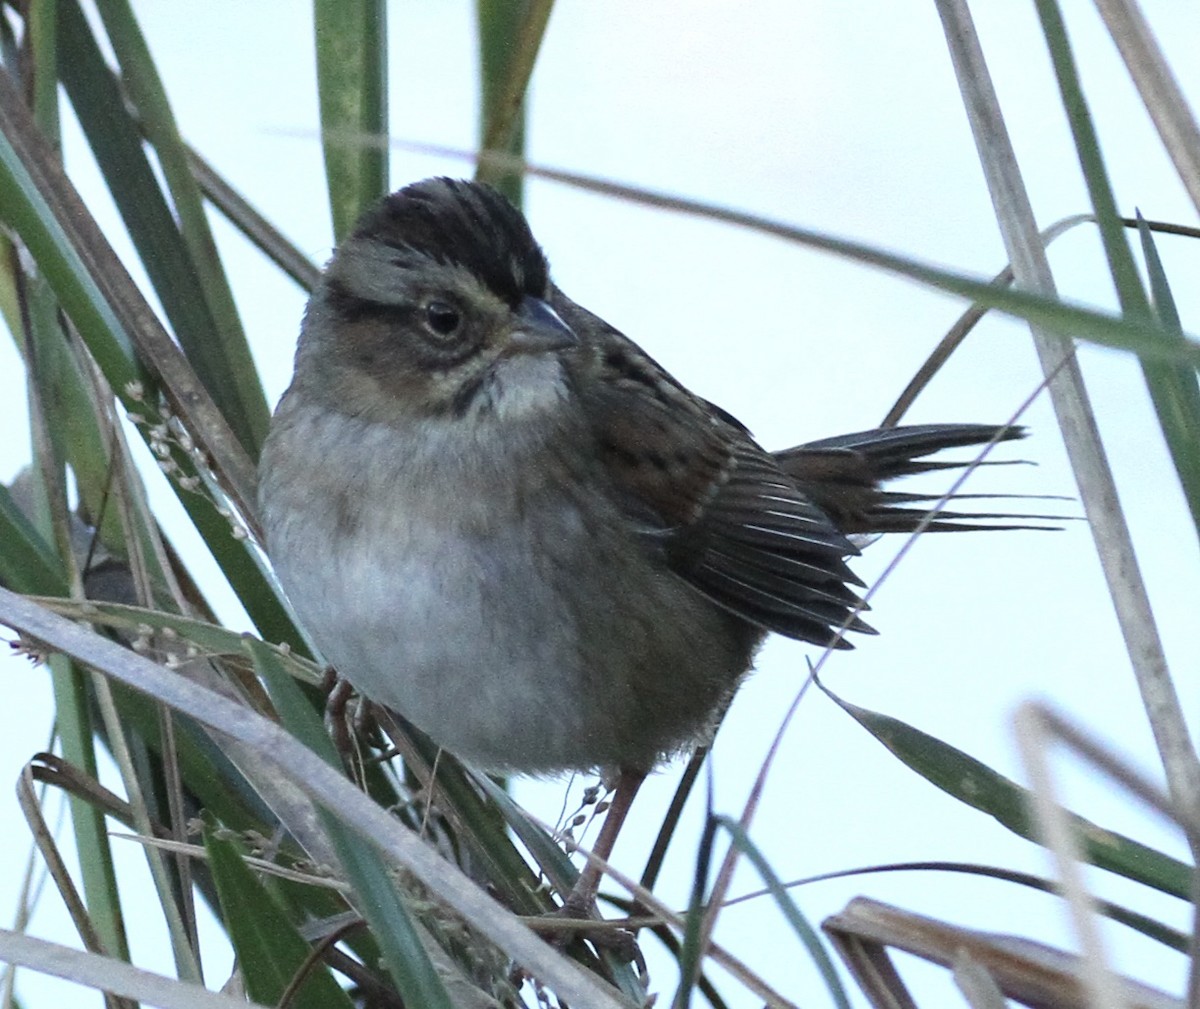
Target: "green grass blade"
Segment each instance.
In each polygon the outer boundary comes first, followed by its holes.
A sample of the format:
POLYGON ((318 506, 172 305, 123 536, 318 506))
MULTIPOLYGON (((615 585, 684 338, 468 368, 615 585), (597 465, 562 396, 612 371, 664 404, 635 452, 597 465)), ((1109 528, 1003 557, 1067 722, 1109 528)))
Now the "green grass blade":
MULTIPOLYGON (((1036 843, 1042 843, 1033 817, 1029 791, 966 753, 892 717, 861 708, 838 697, 822 684, 821 689, 908 767, 956 799, 991 816, 1014 833, 1036 843)), ((1080 817, 1073 818, 1087 860, 1098 867, 1187 901, 1191 896, 1191 869, 1180 861, 1080 817)))
MULTIPOLYGON (((204 844, 220 901, 223 920, 238 959, 239 970, 250 998, 267 1005, 276 1005, 307 961, 311 948, 293 925, 286 912, 246 865, 232 842, 222 839, 210 828, 204 831, 204 844)), ((296 1009, 351 1009, 353 1004, 344 990, 340 988, 325 965, 318 962, 298 989, 294 991, 288 1004, 296 1009)))
POLYGON ((387 31, 385 0, 314 0, 314 21, 321 120, 326 171, 335 241, 342 241, 363 211, 388 190, 387 31))
MULTIPOLYGON (((250 787, 235 766, 206 732, 192 720, 177 716, 174 743, 181 776, 196 805, 208 811, 230 829, 270 835, 277 825, 277 818, 250 787)), ((124 723, 160 756, 163 751, 158 706, 142 695, 114 683, 113 692, 124 723)))
MULTIPOLYGON (((1137 225, 1153 290, 1155 311, 1147 298, 1129 248, 1088 105, 1077 72, 1061 14, 1055 3, 1040 3, 1039 11, 1099 230, 1123 313, 1141 319, 1156 318, 1168 343, 1178 347, 1184 340, 1182 327, 1149 229, 1139 211, 1137 225)), ((1165 362, 1143 359, 1143 371, 1160 423, 1195 522, 1200 529, 1200 394, 1194 370, 1165 362)))
POLYGON ((683 1009, 690 1004, 692 991, 700 979, 701 940, 704 929, 705 908, 704 904, 709 884, 716 824, 716 820, 711 811, 711 782, 710 778, 709 811, 697 849, 695 867, 683 934, 677 956, 680 971, 681 983, 673 1001, 673 1009, 683 1009))
MULTIPOLYGON (((525 142, 525 97, 554 0, 478 0, 476 5, 480 55, 481 89, 480 143, 482 149, 500 151, 515 158, 523 154, 525 142)), ((494 185, 516 205, 521 206, 523 174, 520 170, 491 161, 481 161, 477 168, 477 179, 494 185)))
MULTIPOLYGON (((113 859, 107 824, 103 812, 72 796, 69 802, 83 885, 83 891, 89 915, 109 954, 127 960, 130 956, 120 901, 120 889, 113 859)), ((92 778, 99 778, 87 675, 65 656, 55 655, 49 661, 55 703, 56 721, 62 756, 92 778)))
MULTIPOLYGON (((108 382, 127 408, 148 418, 140 432, 151 442, 150 427, 164 422, 157 413, 155 384, 134 355, 129 333, 136 332, 140 347, 166 381, 174 403, 246 515, 254 515, 254 471, 225 423, 125 273, 25 113, 18 93, 6 74, 0 71, 0 200, 8 224, 19 235, 84 340, 108 382)), ((304 647, 248 544, 234 537, 228 520, 213 501, 173 480, 172 487, 263 636, 274 641, 290 640, 301 651, 304 647)), ((179 445, 172 445, 170 458, 180 480, 196 476, 194 460, 179 445)))
POLYGON ((247 453, 254 457, 266 425, 266 405, 253 368, 249 366, 251 391, 246 395, 246 377, 237 375, 238 361, 227 356, 229 341, 223 338, 212 312, 200 276, 146 156, 138 124, 128 112, 121 89, 105 61, 88 24, 75 0, 64 0, 60 5, 60 75, 77 115, 152 284, 175 333, 196 372, 247 453))
POLYGON ((786 888, 756 845, 751 841, 739 822, 728 815, 718 814, 714 821, 730 833, 733 843, 747 856, 758 871, 780 910, 800 939, 817 968, 835 1005, 841 1009, 851 1009, 847 994, 830 956, 816 929, 811 925, 792 899, 786 888))
POLYGON ((323 821, 356 896, 355 904, 370 926, 397 989, 407 1004, 438 1009, 453 1009, 453 1003, 421 940, 409 912, 397 890, 394 878, 372 847, 342 826, 335 814, 324 810, 323 821))
POLYGON ((39 128, 45 136, 57 139, 61 138, 57 80, 58 26, 57 3, 37 3, 28 6, 25 14, 29 56, 31 56, 32 71, 29 75, 32 80, 31 108, 39 128))
POLYGON ((1068 120, 1112 276, 1123 312, 1141 319, 1150 319, 1151 311, 1122 224, 1089 109, 1076 69, 1068 36, 1055 0, 1038 0, 1037 5, 1068 120))
MULTIPOLYGON (((787 224, 765 216, 633 186, 604 181, 579 173, 552 169, 527 167, 528 174, 556 181, 581 190, 624 199, 635 204, 727 224, 860 263, 969 300, 1039 326, 1059 338, 1073 337, 1099 345, 1128 350, 1147 358, 1200 366, 1200 341, 1188 334, 1182 344, 1164 345, 1162 329, 1154 321, 1120 317, 1064 301, 1014 289, 970 275, 949 270, 869 244, 787 224)), ((422 144, 421 150, 452 155, 461 152, 422 144)), ((505 164, 513 159, 499 156, 493 159, 505 164)))
MULTIPOLYGON (((1194 861, 1200 859, 1200 839, 1188 825, 1197 823, 1200 816, 1200 763, 1150 610, 1149 603, 1137 573, 1131 547, 1122 567, 1132 583, 1119 591, 1133 590, 1135 607, 1122 622, 1133 663, 1133 669, 1166 775, 1169 793, 1179 809, 1194 861)), ((1137 321, 1154 319, 1118 217, 1115 202, 1058 3, 1054 0, 1037 0, 1036 6, 1101 234, 1108 262, 1124 315, 1137 321)), ((1168 346, 1179 347, 1179 340, 1167 331, 1162 339, 1168 346)), ((1124 600, 1113 596, 1119 613, 1124 614, 1128 606, 1124 600)))
POLYGON ((0 203, 4 208, 4 221, 18 234, 43 273, 50 281, 62 306, 81 331, 85 330, 93 336, 88 346, 117 389, 136 382, 148 383, 148 376, 136 361, 131 345, 112 307, 99 288, 50 207, 29 167, 36 157, 29 149, 34 140, 14 121, 19 111, 19 92, 1 71, 0 118, 0 203))
POLYGON ((212 320, 216 347, 212 348, 219 367, 208 382, 227 387, 226 400, 219 399, 230 423, 254 458, 266 434, 271 415, 204 209, 200 191, 191 171, 187 149, 180 135, 161 80, 128 0, 108 0, 97 7, 121 68, 123 83, 137 110, 144 133, 153 146, 170 192, 180 236, 212 320))
MULTIPOLYGON (((1200 532, 1200 390, 1195 369, 1144 360, 1142 364, 1144 377, 1196 528, 1200 532)), ((1154 309, 1164 332, 1173 334, 1176 342, 1183 339, 1182 327, 1169 284, 1150 229, 1139 212, 1138 228, 1152 292, 1154 309)))
POLYGON ((113 391, 130 411, 146 413, 146 399, 158 395, 151 373, 160 378, 172 405, 204 450, 244 514, 254 513, 255 477, 252 465, 210 397, 125 271, 26 110, 19 91, 8 75, 0 70, 0 201, 7 223, 17 233, 79 331, 113 391))
POLYGON ((68 588, 67 578, 61 562, 50 546, 13 500, 7 488, 0 484, 0 540, 5 546, 0 552, 0 582, 21 593, 45 595, 66 595, 68 588))
POLYGON ((18 345, 17 351, 21 351, 21 334, 24 328, 22 323, 20 301, 18 293, 17 277, 20 267, 17 252, 12 242, 5 237, 0 239, 0 317, 18 345))
MULTIPOLYGON (((471 777, 453 757, 442 752, 436 759, 435 805, 454 824, 457 843, 468 847, 482 875, 490 880, 500 898, 516 913, 534 915, 548 911, 553 905, 529 865, 509 836, 508 828, 533 831, 560 855, 566 856, 536 825, 530 824, 506 792, 483 774, 471 777), (480 794, 481 788, 486 795, 502 794, 506 802, 489 804, 480 794), (509 824, 509 814, 518 816, 517 823, 509 824)), ((432 767, 439 749, 426 739, 414 739, 426 767, 432 767)))
MULTIPOLYGON (((322 808, 322 820, 356 896, 355 904, 371 927, 397 988, 408 1004, 435 1009, 452 1009, 450 998, 422 943, 388 868, 373 847, 343 826, 333 810, 322 808)), ((299 686, 283 667, 273 650, 260 641, 247 637, 244 646, 268 688, 284 724, 293 735, 332 766, 339 766, 338 756, 318 714, 299 686)), ((397 823, 396 830, 408 829, 397 823)))
POLYGON ((497 807, 518 838, 530 852, 536 863, 558 893, 569 893, 578 878, 579 873, 569 856, 553 839, 540 824, 534 822, 503 788, 484 776, 480 776, 479 781, 481 787, 497 807))
POLYGON ((58 305, 44 277, 31 277, 26 287, 29 327, 27 338, 29 350, 25 358, 28 377, 36 385, 47 434, 53 443, 57 459, 69 467, 74 478, 80 513, 100 520, 102 541, 109 552, 118 557, 126 557, 125 538, 119 507, 106 508, 106 500, 113 493, 112 432, 103 433, 100 413, 94 406, 78 349, 79 345, 61 325, 58 305))

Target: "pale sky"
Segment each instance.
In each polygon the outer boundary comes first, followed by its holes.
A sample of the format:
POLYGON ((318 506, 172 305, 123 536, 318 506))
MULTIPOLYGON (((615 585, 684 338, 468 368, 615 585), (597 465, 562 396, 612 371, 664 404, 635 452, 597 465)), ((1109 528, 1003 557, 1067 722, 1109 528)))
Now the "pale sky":
MULTIPOLYGON (((532 89, 528 134, 532 162, 711 201, 877 245, 983 277, 1004 266, 1003 252, 933 4, 761 2, 753 8, 710 0, 561 2, 552 16, 532 89)), ((768 448, 874 426, 963 305, 902 280, 727 226, 674 216, 532 180, 526 208, 561 288, 641 344, 685 384, 738 416, 768 448)), ((847 700, 901 718, 1022 781, 1009 719, 1015 704, 1031 696, 1047 697, 1144 770, 1155 771, 1152 743, 1086 526, 1076 522, 1061 532, 932 537, 921 542, 876 597, 870 621, 881 633, 825 665, 824 681, 847 700)), ((185 137, 318 263, 331 247, 317 126, 309 4, 145 0, 135 5, 185 137)), ((910 773, 826 699, 813 690, 785 740, 752 833, 783 879, 897 860, 960 859, 1050 875, 1045 853, 910 773)), ((1135 361, 1119 352, 1085 349, 1083 365, 1186 712, 1196 717, 1196 542, 1135 361)), ((978 26, 1041 226, 1088 208, 1032 4, 976 3, 978 26)), ((468 148, 475 138, 473 3, 391 3, 392 132, 397 138, 468 148)), ((1090 3, 1068 0, 1064 8, 1122 212, 1195 224, 1196 220, 1090 3)), ((793 894, 814 924, 860 893, 970 927, 1011 932, 1070 948, 1074 944, 1059 901, 1003 883, 915 873, 809 885, 793 894)), ((986 321, 912 411, 911 421, 1005 421, 1041 379, 1026 329, 1002 319, 986 321)), ((772 639, 722 727, 715 754, 717 810, 738 815, 767 744, 816 650, 772 639)), ((235 291, 272 403, 287 383, 303 296, 217 223, 235 291)), ((726 912, 716 938, 801 1005, 825 1004, 811 963, 766 900, 726 912)), ((1039 464, 995 470, 970 486, 1046 494, 1074 493, 1054 419, 1044 398, 1024 418, 1032 437, 1001 454, 1039 464)), ((5 659, 22 699, 0 711, 0 781, 11 781, 50 735, 49 687, 45 672, 5 659)), ((1183 857, 1182 839, 1110 786, 1071 770, 1066 799, 1077 813, 1183 857)), ((1054 245, 1050 258, 1064 296, 1110 308, 1114 302, 1094 231, 1082 227, 1054 245)), ((1143 5, 1188 95, 1200 97, 1196 6, 1161 0, 1143 5)), ((0 341, 1 478, 8 479, 29 459, 23 383, 10 340, 0 341)), ((679 775, 671 766, 647 783, 615 858, 636 877, 679 775)), ((1118 966, 1176 994, 1182 990, 1184 959, 1113 926, 1118 966)), ((1200 333, 1194 278, 1200 255, 1182 238, 1160 242, 1187 330, 1200 333)), ((702 809, 694 800, 658 893, 670 904, 685 903, 702 809)), ((9 830, 0 877, 0 908, 14 907, 25 856, 20 812, 0 788, 9 830)), ((1093 872, 1102 893, 1185 929, 1182 905, 1093 872)), ((168 529, 230 621, 241 621, 194 536, 176 519, 168 529)), ((115 219, 77 137, 68 136, 69 169, 106 229, 115 219)), ((395 152, 394 186, 431 174, 468 174, 463 163, 395 152)), ((518 783, 516 795, 549 820, 563 803, 563 783, 518 783)), ((46 895, 31 932, 73 942, 55 894, 46 895)), ((35 1006, 63 996, 63 985, 22 974, 18 990, 35 1006)), ((170 972, 165 945, 146 941, 147 926, 134 937, 138 964, 170 972)), ((875 543, 855 568, 870 583, 901 543, 875 543)), ((919 964, 910 975, 934 1005, 949 983, 919 964)), ((214 944, 208 984, 220 986, 229 968, 227 954, 214 944)), ((147 473, 154 500, 179 515, 158 473, 147 473)), ((654 958, 658 991, 673 991, 670 969, 654 958)), ((744 870, 733 892, 758 885, 744 870)))

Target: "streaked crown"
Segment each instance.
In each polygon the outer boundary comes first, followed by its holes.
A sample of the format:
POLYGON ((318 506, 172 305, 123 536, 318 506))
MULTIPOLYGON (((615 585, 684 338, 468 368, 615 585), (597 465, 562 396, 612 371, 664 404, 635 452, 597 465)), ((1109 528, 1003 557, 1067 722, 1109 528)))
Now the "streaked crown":
POLYGON ((402 255, 409 254, 442 264, 460 266, 470 272, 514 309, 525 295, 544 299, 548 285, 548 264, 523 215, 503 195, 488 185, 441 177, 416 182, 384 198, 360 220, 353 237, 371 237, 402 255))

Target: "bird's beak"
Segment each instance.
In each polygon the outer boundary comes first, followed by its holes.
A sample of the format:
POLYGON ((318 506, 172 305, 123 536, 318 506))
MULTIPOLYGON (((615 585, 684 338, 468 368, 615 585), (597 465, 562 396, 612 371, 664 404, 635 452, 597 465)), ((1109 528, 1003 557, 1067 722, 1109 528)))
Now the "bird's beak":
POLYGON ((524 296, 517 312, 518 324, 510 334, 506 349, 511 353, 541 353, 561 350, 577 345, 579 341, 578 337, 548 303, 541 299, 524 296))

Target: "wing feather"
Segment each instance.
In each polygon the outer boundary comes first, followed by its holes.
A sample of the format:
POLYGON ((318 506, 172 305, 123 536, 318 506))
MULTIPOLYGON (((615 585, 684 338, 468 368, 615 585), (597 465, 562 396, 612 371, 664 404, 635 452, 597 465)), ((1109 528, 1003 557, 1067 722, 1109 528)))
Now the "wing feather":
POLYGON ((738 423, 687 391, 620 334, 608 329, 584 349, 580 366, 591 372, 575 385, 616 497, 639 528, 648 528, 648 549, 659 550, 672 571, 717 604, 767 630, 819 644, 832 643, 835 630, 845 622, 852 630, 871 632, 867 624, 852 615, 860 602, 851 585, 861 585, 844 561, 859 551, 767 452, 760 448, 738 423))

